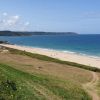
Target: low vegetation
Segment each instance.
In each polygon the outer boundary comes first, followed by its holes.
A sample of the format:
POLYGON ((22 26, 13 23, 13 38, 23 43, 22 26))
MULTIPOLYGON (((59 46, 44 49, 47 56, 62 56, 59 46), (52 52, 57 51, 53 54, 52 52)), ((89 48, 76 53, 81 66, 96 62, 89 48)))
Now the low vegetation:
POLYGON ((0 64, 0 100, 91 100, 90 96, 83 90, 81 86, 71 82, 69 80, 65 81, 58 78, 53 78, 49 76, 50 77, 41 74, 37 74, 35 73, 32 75, 28 73, 26 73, 22 71, 17 70, 8 65, 4 64, 0 64))
MULTIPOLYGON (((91 68, 91 67, 78 64, 70 62, 64 61, 63 61, 49 57, 43 55, 35 54, 24 51, 8 48, 3 48, 2 50, 1 48, 0 59, 0 100, 92 100, 92 95, 86 92, 86 91, 83 87, 83 85, 88 83, 92 81, 93 79, 93 75, 91 74, 91 70, 92 71, 98 72, 98 76, 100 75, 99 73, 100 69, 95 68, 91 68), (6 50, 8 52, 3 52, 6 50)), ((93 87, 100 95, 100 83, 99 81, 97 85, 95 88, 93 87)))
POLYGON ((10 48, 6 48, 12 53, 15 54, 26 55, 30 57, 40 59, 41 60, 54 62, 62 64, 70 65, 70 66, 82 68, 88 70, 96 72, 100 72, 100 69, 95 67, 88 66, 80 64, 74 63, 75 62, 64 61, 57 59, 53 58, 43 55, 32 53, 31 53, 24 51, 19 50, 10 48))
POLYGON ((96 89, 99 96, 100 98, 100 73, 97 73, 99 77, 98 83, 96 84, 95 89, 96 89))

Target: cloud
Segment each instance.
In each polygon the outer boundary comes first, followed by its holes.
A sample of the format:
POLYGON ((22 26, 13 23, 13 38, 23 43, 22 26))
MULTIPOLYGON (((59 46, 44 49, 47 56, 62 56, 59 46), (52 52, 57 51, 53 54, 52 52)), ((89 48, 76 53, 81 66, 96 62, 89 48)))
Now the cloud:
POLYGON ((9 14, 5 12, 3 13, 2 13, 0 21, 0 29, 3 30, 19 30, 24 29, 24 30, 29 28, 30 22, 28 21, 24 21, 23 23, 23 19, 18 15, 9 15, 9 14), (2 15, 3 15, 3 16, 2 17, 2 15))
POLYGON ((16 16, 12 16, 12 18, 17 19, 19 19, 19 16, 17 14, 16 16))
POLYGON ((3 16, 7 16, 8 15, 5 11, 3 14, 3 16))
POLYGON ((12 16, 8 19, 6 20, 5 25, 7 25, 11 26, 16 25, 20 18, 17 14, 16 16, 12 16))
MULTIPOLYGON (((16 25, 19 21, 20 17, 17 15, 13 16, 11 16, 7 18, 3 18, 0 22, 1 25, 2 23, 2 26, 6 27, 7 25, 7 27, 16 25)), ((6 15, 6 14, 5 13, 5 15, 6 15)))
POLYGON ((28 26, 31 24, 28 22, 27 22, 23 25, 28 26))
POLYGON ((28 21, 24 23, 21 28, 22 31, 27 31, 28 27, 29 29, 30 21, 29 23, 28 21))

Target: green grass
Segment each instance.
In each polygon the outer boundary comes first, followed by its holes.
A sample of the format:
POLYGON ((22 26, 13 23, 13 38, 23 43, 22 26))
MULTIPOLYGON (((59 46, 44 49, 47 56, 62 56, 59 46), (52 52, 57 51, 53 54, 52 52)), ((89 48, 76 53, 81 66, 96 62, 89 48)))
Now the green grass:
POLYGON ((81 85, 79 85, 75 83, 70 82, 70 80, 66 80, 66 81, 53 77, 52 79, 52 77, 40 74, 33 73, 33 75, 15 69, 8 65, 4 64, 0 64, 0 100, 50 100, 51 96, 53 99, 51 100, 91 100, 90 96, 82 89, 81 85))
POLYGON ((43 55, 32 53, 31 53, 24 51, 19 50, 10 48, 6 48, 12 53, 15 54, 26 55, 33 58, 40 59, 41 60, 54 62, 62 64, 70 65, 70 66, 82 68, 88 70, 96 72, 100 72, 100 69, 98 68, 89 66, 76 63, 67 61, 63 61, 58 59, 53 58, 43 55))
POLYGON ((95 87, 95 89, 96 89, 99 96, 100 98, 100 74, 99 75, 98 73, 99 79, 95 87))

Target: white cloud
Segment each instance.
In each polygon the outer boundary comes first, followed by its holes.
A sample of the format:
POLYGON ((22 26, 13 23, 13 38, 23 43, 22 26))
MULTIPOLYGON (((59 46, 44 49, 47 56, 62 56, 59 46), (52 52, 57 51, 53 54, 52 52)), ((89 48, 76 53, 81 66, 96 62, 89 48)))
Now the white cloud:
POLYGON ((29 23, 28 21, 24 23, 21 28, 22 31, 27 31, 28 27, 29 29, 30 21, 29 23))
POLYGON ((17 24, 20 18, 17 14, 16 16, 12 16, 7 19, 6 20, 5 22, 4 20, 4 25, 13 26, 17 24))
POLYGON ((19 19, 19 16, 17 14, 16 16, 12 16, 12 18, 17 19, 19 19))
POLYGON ((8 15, 5 11, 3 14, 3 16, 7 16, 8 15))
POLYGON ((5 23, 6 22, 3 18, 3 20, 0 20, 0 25, 5 23))
POLYGON ((31 23, 27 22, 23 25, 27 26, 31 23))
POLYGON ((23 29, 24 30, 29 28, 30 22, 28 21, 24 22, 26 21, 23 22, 23 19, 18 15, 9 15, 9 14, 5 12, 3 13, 2 13, 0 21, 0 30, 22 30, 23 29), (2 17, 2 15, 3 15, 3 16, 2 17))

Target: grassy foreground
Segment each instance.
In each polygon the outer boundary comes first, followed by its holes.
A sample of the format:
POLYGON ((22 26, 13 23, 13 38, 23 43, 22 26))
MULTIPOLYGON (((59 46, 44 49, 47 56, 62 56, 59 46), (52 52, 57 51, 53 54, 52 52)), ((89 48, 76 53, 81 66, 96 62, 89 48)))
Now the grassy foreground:
POLYGON ((64 81, 59 79, 46 76, 41 74, 36 74, 35 72, 32 76, 31 74, 20 71, 13 68, 12 67, 5 64, 0 64, 0 100, 91 100, 91 99, 83 89, 78 85, 67 80, 68 81, 64 81))
POLYGON ((40 59, 41 60, 54 62, 62 64, 70 65, 70 66, 82 68, 88 70, 96 72, 100 72, 100 69, 98 68, 89 66, 76 63, 67 61, 63 61, 58 59, 53 58, 43 55, 32 53, 28 52, 15 49, 5 47, 12 53, 15 54, 26 55, 30 57, 40 59))

